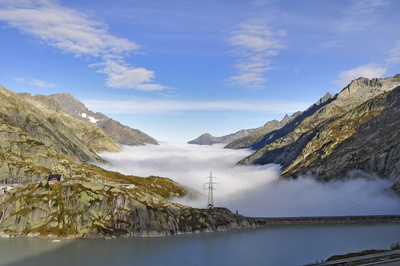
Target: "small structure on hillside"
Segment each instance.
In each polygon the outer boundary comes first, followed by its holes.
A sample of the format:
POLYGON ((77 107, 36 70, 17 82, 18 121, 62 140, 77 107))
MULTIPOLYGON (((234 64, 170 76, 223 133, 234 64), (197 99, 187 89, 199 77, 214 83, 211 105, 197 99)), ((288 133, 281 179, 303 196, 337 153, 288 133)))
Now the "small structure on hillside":
POLYGON ((14 187, 11 185, 0 185, 0 195, 1 195, 13 189, 14 187))
POLYGON ((58 174, 51 174, 53 175, 49 175, 48 180, 49 184, 54 184, 58 182, 63 181, 63 179, 62 175, 58 174))

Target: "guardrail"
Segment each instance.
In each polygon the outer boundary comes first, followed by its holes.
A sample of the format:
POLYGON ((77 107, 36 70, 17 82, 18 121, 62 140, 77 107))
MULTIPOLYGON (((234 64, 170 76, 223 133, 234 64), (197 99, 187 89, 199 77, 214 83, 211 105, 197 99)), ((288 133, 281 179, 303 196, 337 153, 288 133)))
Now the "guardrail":
POLYGON ((391 251, 373 254, 349 258, 339 260, 323 262, 321 263, 311 264, 303 265, 306 266, 311 266, 316 265, 320 266, 329 265, 334 265, 348 263, 345 265, 352 265, 352 262, 354 262, 371 259, 375 259, 382 258, 379 262, 386 261, 393 258, 390 258, 390 256, 400 254, 400 250, 394 250, 396 251, 391 251))

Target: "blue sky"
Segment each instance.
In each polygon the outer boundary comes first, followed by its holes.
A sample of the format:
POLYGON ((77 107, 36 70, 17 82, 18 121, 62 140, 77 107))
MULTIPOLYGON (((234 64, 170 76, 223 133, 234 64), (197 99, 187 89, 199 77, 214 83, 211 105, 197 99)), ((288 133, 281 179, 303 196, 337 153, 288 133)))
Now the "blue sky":
POLYGON ((399 1, 381 0, 344 1, 296 0, 291 1, 179 0, 96 0, 0 0, 0 84, 10 90, 35 94, 71 93, 93 111, 99 111, 127 125, 139 129, 161 141, 188 141, 206 132, 218 136, 231 133, 244 128, 256 128, 273 119, 282 119, 285 114, 303 110, 323 96, 326 92, 337 93, 353 79, 363 76, 368 78, 391 76, 400 72, 399 1))

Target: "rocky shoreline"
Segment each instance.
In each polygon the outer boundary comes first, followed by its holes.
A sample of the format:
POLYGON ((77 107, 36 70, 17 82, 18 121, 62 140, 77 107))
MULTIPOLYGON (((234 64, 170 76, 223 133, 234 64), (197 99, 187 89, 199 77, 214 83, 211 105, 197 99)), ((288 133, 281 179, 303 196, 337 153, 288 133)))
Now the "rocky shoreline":
POLYGON ((52 241, 79 239, 114 239, 118 237, 160 237, 185 234, 193 234, 215 232, 220 232, 243 229, 252 229, 270 226, 310 225, 327 225, 350 224, 368 224, 391 223, 400 223, 400 215, 362 216, 343 216, 321 217, 279 217, 263 218, 247 217, 232 213, 228 208, 220 208, 210 209, 191 209, 195 211, 185 220, 179 220, 178 224, 157 229, 151 229, 150 222, 147 230, 132 230, 109 232, 107 233, 103 231, 84 233, 78 233, 69 235, 41 234, 38 232, 27 232, 7 231, 9 232, 0 231, 0 237, 23 237, 45 239, 52 241), (195 213, 203 217, 199 219, 192 219, 195 213))
MULTIPOLYGON (((35 184, 26 184, 0 196, 0 233, 2 237, 17 236, 54 239, 95 238, 111 238, 123 236, 130 236, 147 237, 230 230, 240 228, 258 227, 258 220, 249 220, 239 215, 234 214, 226 208, 198 209, 170 202, 165 198, 143 187, 136 187, 130 188, 113 183, 95 179, 72 178, 50 186, 39 186, 35 184)), ((157 178, 153 182, 163 182, 157 178)), ((156 188, 157 183, 153 183, 156 188)))
POLYGON ((214 232, 228 231, 237 229, 254 228, 265 226, 267 224, 263 218, 250 218, 234 214, 229 210, 225 208, 203 209, 193 209, 188 206, 186 210, 193 210, 193 212, 185 211, 188 214, 186 219, 178 218, 176 223, 168 223, 168 227, 161 227, 157 229, 152 228, 151 224, 154 224, 154 221, 150 221, 147 225, 148 229, 138 230, 131 228, 131 230, 122 230, 111 232, 111 227, 107 233, 105 229, 96 232, 78 233, 68 235, 46 234, 42 234, 37 231, 36 232, 16 231, 0 231, 0 237, 20 237, 37 238, 51 240, 66 240, 86 238, 91 239, 111 239, 119 237, 159 237, 172 235, 191 234, 214 232), (193 217, 198 214, 197 218, 193 217))

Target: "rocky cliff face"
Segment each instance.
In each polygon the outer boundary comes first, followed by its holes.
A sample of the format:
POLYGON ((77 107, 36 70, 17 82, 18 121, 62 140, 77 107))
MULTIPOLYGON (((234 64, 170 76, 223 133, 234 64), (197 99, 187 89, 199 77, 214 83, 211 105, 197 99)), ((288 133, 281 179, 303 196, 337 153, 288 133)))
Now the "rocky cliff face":
MULTIPOLYGON (((257 226, 257 221, 247 221, 223 208, 217 208, 212 210, 204 209, 196 209, 169 202, 157 188, 173 181, 152 179, 148 180, 151 184, 146 188, 139 182, 132 181, 137 185, 133 187, 125 187, 118 183, 95 179, 84 179, 77 177, 48 186, 40 186, 33 184, 22 186, 0 197, 0 233, 4 236, 14 235, 53 238, 73 238, 77 237, 92 238, 106 238, 120 236, 161 236, 186 233, 206 232, 227 230, 236 228, 257 226)), ((170 188, 166 196, 181 196, 182 192, 175 184, 175 191, 170 188)))
POLYGON ((221 144, 228 144, 236 140, 244 137, 250 134, 255 130, 253 129, 248 129, 246 130, 244 129, 228 135, 227 135, 219 137, 215 137, 208 133, 206 133, 197 138, 193 140, 188 142, 190 144, 204 145, 221 144))
POLYGON ((399 117, 400 74, 393 77, 369 80, 364 78, 357 79, 339 93, 333 97, 329 96, 322 99, 278 131, 265 136, 265 145, 256 152, 240 162, 242 164, 261 164, 274 163, 281 164, 283 169, 282 177, 294 177, 309 173, 320 179, 327 180, 341 177, 348 172, 354 170, 360 170, 378 175, 383 178, 388 178, 397 183, 400 172, 400 167, 398 160, 400 141, 398 132, 399 124, 399 117))

